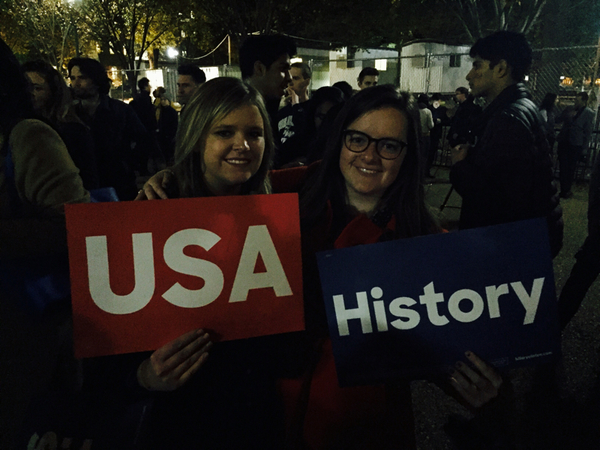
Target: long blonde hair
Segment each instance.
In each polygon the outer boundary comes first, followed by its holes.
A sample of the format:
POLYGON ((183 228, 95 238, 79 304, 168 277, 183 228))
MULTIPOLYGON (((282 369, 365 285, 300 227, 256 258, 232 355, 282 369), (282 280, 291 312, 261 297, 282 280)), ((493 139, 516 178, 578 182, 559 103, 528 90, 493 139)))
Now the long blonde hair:
POLYGON ((242 184, 241 194, 263 194, 270 193, 271 189, 268 175, 274 150, 274 145, 269 118, 262 98, 256 89, 236 78, 223 77, 211 80, 201 85, 185 107, 177 133, 176 142, 174 170, 178 183, 180 197, 197 197, 213 195, 203 176, 204 168, 203 164, 206 139, 210 130, 214 123, 221 120, 237 108, 246 105, 252 105, 257 107, 264 123, 264 132, 265 148, 261 165, 257 171, 249 180, 242 184))

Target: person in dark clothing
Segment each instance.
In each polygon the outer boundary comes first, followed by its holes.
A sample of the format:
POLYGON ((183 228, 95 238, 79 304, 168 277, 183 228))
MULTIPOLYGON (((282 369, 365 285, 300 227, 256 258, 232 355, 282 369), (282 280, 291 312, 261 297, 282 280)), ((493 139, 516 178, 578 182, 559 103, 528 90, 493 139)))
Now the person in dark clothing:
POLYGON ((175 137, 178 125, 178 115, 176 110, 171 105, 171 101, 166 97, 164 96, 160 98, 160 103, 156 108, 158 113, 157 134, 157 139, 166 163, 168 165, 174 164, 175 137))
POLYGON ((183 64, 178 67, 177 94, 177 101, 184 107, 190 100, 193 95, 202 84, 206 82, 206 76, 203 70, 192 64, 183 64))
POLYGON ((565 109, 555 121, 564 123, 557 138, 558 142, 558 147, 557 152, 560 169, 560 197, 566 199, 574 197, 571 188, 573 183, 578 162, 582 155, 586 155, 588 151, 593 127, 594 113, 587 105, 589 95, 585 92, 579 92, 576 96, 574 106, 565 109))
POLYGON ((430 133, 430 144, 426 162, 426 171, 429 175, 437 153, 443 133, 443 128, 450 123, 447 112, 447 108, 441 104, 442 96, 436 93, 431 96, 431 101, 429 108, 432 113, 434 124, 434 126, 430 133))
POLYGON ((600 273, 600 158, 596 158, 589 186, 588 223, 588 235, 584 243, 575 256, 576 260, 570 275, 562 289, 558 303, 559 321, 562 330, 577 312, 587 292, 600 273))
POLYGON ((239 52, 239 56, 242 79, 258 90, 263 97, 265 101, 276 143, 279 142, 277 117, 280 101, 292 79, 290 72, 291 68, 290 59, 295 55, 297 50, 294 42, 291 38, 281 35, 261 35, 257 36, 249 36, 242 45, 239 52))
POLYGON ((138 117, 148 133, 149 138, 152 144, 149 150, 151 154, 146 153, 142 154, 139 169, 142 174, 148 174, 148 160, 153 157, 156 165, 160 161, 165 159, 161 153, 156 139, 157 125, 157 121, 155 113, 155 109, 151 97, 151 86, 148 78, 144 77, 138 81, 139 94, 130 102, 130 106, 134 109, 138 117))
POLYGON ((353 94, 353 90, 351 85, 348 82, 344 81, 340 81, 335 83, 331 86, 341 90, 344 96, 344 100, 347 100, 351 98, 353 94))
POLYGON ((97 169, 92 137, 90 130, 74 112, 71 95, 62 76, 47 62, 40 60, 25 62, 20 68, 28 80, 32 96, 34 112, 46 120, 57 130, 63 140, 73 161, 79 170, 84 186, 87 190, 99 188, 99 179, 97 169))
POLYGON ((75 110, 78 115, 91 129, 99 177, 99 187, 114 187, 120 200, 132 200, 138 194, 134 169, 144 154, 148 154, 152 144, 151 138, 132 108, 127 104, 109 97, 110 81, 104 68, 99 61, 88 58, 73 58, 68 65, 71 87, 75 101, 75 110))
POLYGON ((471 138, 472 122, 481 114, 482 108, 474 103, 474 97, 469 94, 468 88, 464 87, 458 87, 455 92, 455 97, 458 107, 451 121, 451 126, 448 135, 448 139, 450 147, 454 147, 457 145, 471 143, 471 138))
POLYGON ((473 67, 466 77, 473 95, 484 97, 488 103, 472 131, 477 138, 475 146, 466 144, 455 146, 452 151, 453 166, 450 173, 450 182, 463 199, 459 225, 460 229, 488 226, 539 217, 547 217, 552 257, 556 256, 562 245, 563 229, 562 214, 553 180, 550 156, 541 117, 526 88, 521 82, 531 63, 532 50, 522 34, 505 31, 500 31, 477 41, 469 53, 473 59, 473 67))
POLYGON ((339 89, 332 87, 322 87, 313 94, 312 98, 303 104, 304 112, 302 113, 304 122, 302 130, 290 139, 286 146, 282 146, 276 155, 275 168, 279 168, 287 164, 293 163, 298 164, 305 164, 307 160, 309 152, 315 150, 320 127, 328 113, 335 106, 344 102, 342 93, 339 89))
POLYGON ((557 94, 553 93, 547 93, 542 101, 540 105, 540 113, 544 121, 546 135, 551 151, 553 150, 555 141, 556 141, 555 126, 556 119, 555 115, 557 100, 557 94))

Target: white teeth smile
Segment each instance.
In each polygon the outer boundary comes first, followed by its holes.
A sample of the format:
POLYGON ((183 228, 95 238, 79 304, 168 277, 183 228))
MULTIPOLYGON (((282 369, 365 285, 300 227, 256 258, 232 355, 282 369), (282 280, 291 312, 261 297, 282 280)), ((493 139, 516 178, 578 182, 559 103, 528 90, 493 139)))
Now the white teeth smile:
POLYGON ((229 164, 240 165, 247 164, 250 162, 247 160, 233 159, 229 159, 225 161, 229 163, 229 164))
POLYGON ((374 174, 379 173, 375 170, 372 170, 364 168, 358 167, 357 168, 358 170, 366 174, 374 174))

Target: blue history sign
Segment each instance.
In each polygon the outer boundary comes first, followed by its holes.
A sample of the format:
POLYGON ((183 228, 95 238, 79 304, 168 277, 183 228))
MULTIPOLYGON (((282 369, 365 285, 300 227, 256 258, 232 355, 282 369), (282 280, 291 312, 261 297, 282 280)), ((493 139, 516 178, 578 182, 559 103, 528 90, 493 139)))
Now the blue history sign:
POLYGON ((560 351, 560 337, 552 262, 549 249, 547 228, 544 218, 521 222, 322 252, 317 255, 323 293, 340 386, 371 384, 398 377, 419 377, 445 370, 464 357, 464 352, 470 350, 498 368, 545 362, 554 359, 560 351))

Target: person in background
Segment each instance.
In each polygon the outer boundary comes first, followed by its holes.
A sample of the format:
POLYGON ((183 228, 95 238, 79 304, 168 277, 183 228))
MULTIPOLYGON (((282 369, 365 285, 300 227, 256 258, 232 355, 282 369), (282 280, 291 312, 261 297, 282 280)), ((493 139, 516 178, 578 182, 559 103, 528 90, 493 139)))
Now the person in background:
POLYGON ((137 194, 136 176, 134 169, 141 166, 151 152, 154 142, 132 108, 123 102, 109 97, 111 81, 101 63, 95 59, 77 57, 70 60, 68 64, 69 75, 76 113, 91 130, 99 179, 99 187, 114 187, 120 200, 132 200, 137 194))
POLYGON ((99 180, 94 151, 94 145, 90 130, 81 120, 74 111, 70 92, 63 78, 58 71, 45 61, 36 60, 24 63, 20 68, 28 80, 32 98, 34 112, 49 122, 58 132, 65 144, 73 161, 79 170, 85 189, 90 190, 99 188, 99 180))
POLYGON ((277 158, 274 168, 289 167, 306 164, 308 160, 321 159, 318 155, 322 155, 324 144, 328 135, 328 125, 322 133, 320 132, 321 126, 331 110, 344 102, 342 93, 339 89, 331 87, 322 87, 315 92, 310 100, 305 104, 306 112, 305 123, 304 128, 287 147, 292 153, 281 156, 287 156, 286 159, 277 158))
POLYGON ((177 101, 184 107, 190 100, 193 95, 202 84, 206 82, 206 76, 203 70, 197 66, 190 64, 184 64, 179 66, 177 70, 178 74, 177 85, 177 101))
POLYGON ((171 105, 171 101, 164 94, 160 99, 160 103, 156 108, 158 120, 157 127, 157 139, 163 155, 165 159, 165 163, 170 166, 174 163, 175 140, 178 124, 178 115, 176 110, 171 105))
POLYGON ((473 95, 484 98, 487 104, 482 114, 474 125, 474 134, 477 138, 473 145, 465 144, 452 148, 453 165, 450 174, 450 182, 462 199, 459 228, 464 229, 488 226, 541 217, 546 218, 549 232, 551 253, 554 258, 562 247, 563 235, 562 211, 557 197, 553 179, 551 159, 542 121, 537 107, 532 101, 526 87, 522 82, 532 60, 532 50, 523 34, 505 31, 499 31, 477 41, 470 50, 470 55, 473 59, 473 67, 466 77, 473 95))
POLYGON ((594 112, 587 106, 589 97, 586 92, 580 92, 576 94, 574 106, 565 108, 559 117, 555 118, 557 123, 564 123, 557 137, 558 145, 557 153, 560 169, 560 198, 567 199, 574 197, 571 188, 574 180, 578 162, 582 156, 588 153, 593 128, 594 112))
POLYGON ((148 78, 144 77, 138 80, 138 86, 139 92, 129 104, 133 108, 141 122, 144 126, 152 143, 152 149, 150 154, 145 154, 143 159, 140 163, 140 173, 143 175, 156 172, 158 170, 150 170, 148 164, 150 161, 157 167, 164 163, 164 157, 160 151, 159 145, 156 141, 157 125, 155 110, 151 97, 151 86, 148 78))
POLYGON ((544 124, 546 133, 546 137, 548 141, 551 151, 553 150, 556 139, 555 126, 556 121, 556 117, 555 113, 558 96, 554 93, 547 93, 542 101, 540 105, 540 114, 544 120, 544 124))
POLYGON ((434 125, 430 132, 430 142, 429 151, 425 154, 427 155, 426 166, 426 174, 432 179, 431 168, 435 160, 442 136, 444 127, 450 124, 447 108, 441 104, 442 96, 438 93, 436 93, 431 96, 431 101, 429 107, 428 107, 432 114, 434 125))
POLYGON ((451 126, 448 135, 449 144, 452 149, 455 145, 471 143, 473 121, 480 115, 482 110, 480 106, 474 103, 474 97, 469 93, 469 89, 461 86, 456 89, 455 93, 455 97, 458 107, 451 121, 451 126))
POLYGON ((351 86, 348 82, 344 81, 340 81, 333 84, 332 87, 335 87, 341 90, 344 95, 344 100, 347 100, 352 97, 353 93, 353 90, 351 86))
MULTIPOLYGON (((431 131, 435 125, 431 111, 428 107, 429 103, 429 96, 424 93, 419 95, 417 99, 420 118, 420 137, 419 141, 421 154, 424 161, 427 161, 431 145, 431 131)), ((426 175, 430 178, 432 177, 427 171, 426 175)))
POLYGON ((359 89, 362 90, 369 87, 376 86, 378 83, 379 72, 377 69, 370 67, 365 67, 360 72, 357 80, 359 89))
POLYGON ((259 91, 263 97, 271 120, 271 127, 273 131, 276 145, 280 142, 278 134, 278 112, 281 99, 292 80, 290 71, 291 67, 290 60, 296 53, 297 49, 295 43, 291 38, 281 35, 264 35, 252 36, 246 38, 239 51, 239 56, 242 79, 259 91))
POLYGON ((0 289, 0 364, 2 368, 2 381, 0 385, 0 421, 2 428, 0 435, 0 448, 13 448, 13 440, 23 421, 26 408, 33 396, 51 389, 75 389, 77 380, 72 350, 71 316, 68 299, 48 311, 41 317, 31 317, 21 309, 27 299, 11 297, 11 289, 19 280, 7 276, 8 270, 19 266, 26 271, 30 265, 37 267, 42 259, 56 266, 63 265, 67 271, 67 236, 64 212, 64 204, 89 202, 89 195, 62 139, 50 125, 34 118, 31 91, 15 57, 4 41, 0 39, 0 205, 0 258, 2 277, 0 289))
POLYGON ((302 137, 305 133, 307 123, 307 108, 310 104, 308 91, 312 74, 310 67, 305 63, 299 62, 291 65, 291 74, 292 80, 286 90, 287 93, 283 99, 284 106, 278 110, 278 134, 279 138, 278 151, 276 156, 275 167, 279 167, 306 155, 307 148, 302 148, 302 137))

